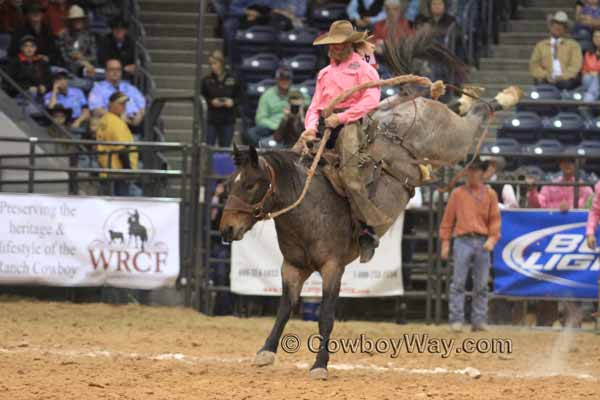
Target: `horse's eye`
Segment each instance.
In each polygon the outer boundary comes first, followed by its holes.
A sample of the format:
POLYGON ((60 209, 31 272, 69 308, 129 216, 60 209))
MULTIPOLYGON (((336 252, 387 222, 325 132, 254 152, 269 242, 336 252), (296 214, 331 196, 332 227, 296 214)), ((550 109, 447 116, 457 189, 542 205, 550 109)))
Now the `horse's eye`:
POLYGON ((255 188, 257 184, 256 183, 252 183, 250 184, 246 184, 245 186, 245 190, 247 191, 251 191, 255 188))

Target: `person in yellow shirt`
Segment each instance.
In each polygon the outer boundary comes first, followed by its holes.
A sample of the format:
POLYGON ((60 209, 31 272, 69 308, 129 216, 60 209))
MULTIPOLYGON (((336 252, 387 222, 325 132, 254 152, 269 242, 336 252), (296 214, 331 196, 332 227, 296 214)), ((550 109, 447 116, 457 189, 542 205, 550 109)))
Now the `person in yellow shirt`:
MULTIPOLYGON (((134 138, 127 124, 123 118, 128 97, 121 92, 115 92, 109 99, 109 108, 108 112, 104 114, 100 120, 95 140, 102 141, 127 142, 133 142, 134 138)), ((137 169, 138 159, 138 153, 134 151, 127 151, 135 149, 135 147, 120 145, 115 145, 97 144, 98 156, 98 163, 102 168, 119 169, 137 169)), ((118 196, 130 196, 135 191, 136 187, 127 181, 121 180, 115 180, 114 194, 118 196)))

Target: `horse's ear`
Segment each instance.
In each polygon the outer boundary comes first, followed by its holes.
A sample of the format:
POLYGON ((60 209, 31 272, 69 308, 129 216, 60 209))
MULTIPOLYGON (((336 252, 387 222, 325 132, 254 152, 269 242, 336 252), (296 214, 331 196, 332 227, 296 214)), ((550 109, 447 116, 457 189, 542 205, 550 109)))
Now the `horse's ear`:
POLYGON ((233 151, 232 155, 234 163, 238 167, 243 165, 243 155, 240 151, 236 144, 234 142, 233 147, 233 151))
POLYGON ((251 145, 249 148, 249 157, 250 163, 252 167, 257 168, 259 167, 259 161, 257 152, 255 147, 251 145))

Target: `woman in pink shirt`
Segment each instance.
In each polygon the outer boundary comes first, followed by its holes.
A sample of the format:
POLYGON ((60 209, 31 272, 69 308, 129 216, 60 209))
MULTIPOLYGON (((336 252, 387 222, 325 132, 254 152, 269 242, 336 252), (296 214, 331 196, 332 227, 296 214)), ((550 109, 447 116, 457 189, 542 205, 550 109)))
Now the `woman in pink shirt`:
POLYGON ((595 187, 595 194, 592 206, 589 212, 588 217, 586 231, 587 244, 590 249, 595 250, 597 246, 595 235, 595 231, 597 227, 600 220, 600 182, 598 182, 595 187))
POLYGON ((588 102, 595 101, 597 100, 600 93, 600 83, 598 75, 600 71, 600 30, 595 30, 592 37, 593 45, 593 49, 590 51, 586 51, 584 58, 582 69, 582 82, 585 89, 584 100, 588 102))

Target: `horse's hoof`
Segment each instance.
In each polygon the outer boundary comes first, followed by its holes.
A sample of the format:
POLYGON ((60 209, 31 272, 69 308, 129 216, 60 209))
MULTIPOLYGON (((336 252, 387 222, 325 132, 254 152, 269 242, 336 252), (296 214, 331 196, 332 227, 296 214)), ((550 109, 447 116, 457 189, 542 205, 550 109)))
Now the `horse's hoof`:
POLYGON ((311 370, 310 371, 310 376, 312 379, 321 380, 327 380, 328 378, 328 370, 324 368, 316 368, 311 370))
POLYGON ((266 351, 264 350, 258 352, 255 359, 255 365, 260 367, 270 365, 274 363, 275 359, 275 353, 270 351, 266 351))

